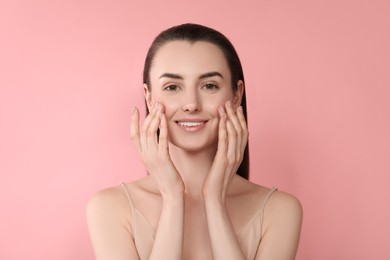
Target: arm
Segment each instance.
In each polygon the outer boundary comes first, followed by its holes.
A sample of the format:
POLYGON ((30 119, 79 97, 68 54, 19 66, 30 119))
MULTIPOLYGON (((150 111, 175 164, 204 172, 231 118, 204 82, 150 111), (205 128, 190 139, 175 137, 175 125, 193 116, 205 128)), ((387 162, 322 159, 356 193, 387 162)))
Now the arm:
POLYGON ((149 260, 158 259, 182 260, 184 229, 184 184, 172 161, 171 161, 168 148, 168 129, 165 115, 161 104, 155 103, 154 107, 146 119, 141 130, 139 124, 139 114, 137 109, 133 111, 131 130, 131 137, 143 162, 159 191, 162 197, 162 208, 154 242, 149 260), (157 130, 160 129, 160 134, 157 141, 157 130))
POLYGON ((211 246, 212 249, 213 259, 234 260, 240 260, 245 258, 238 241, 232 225, 227 212, 225 205, 219 201, 215 200, 206 200, 205 203, 206 214, 211 246))
POLYGON ((242 160, 247 141, 248 133, 244 116, 241 108, 237 108, 237 114, 233 109, 229 100, 225 105, 227 114, 222 106, 219 110, 220 117, 218 139, 218 146, 214 161, 203 187, 202 193, 204 197, 206 214, 213 259, 219 260, 236 260, 245 259, 227 212, 225 201, 228 187, 242 160))
POLYGON ((173 197, 163 199, 163 205, 162 210, 159 221, 155 239, 152 250, 149 260, 156 259, 170 259, 175 260, 173 259, 181 260, 182 258, 183 239, 184 221, 184 196, 171 196, 173 197))
POLYGON ((263 228, 263 236, 257 254, 256 260, 266 260, 270 259, 277 260, 294 260, 296 254, 299 242, 302 219, 302 207, 298 200, 288 194, 281 192, 275 192, 269 199, 264 211, 263 228))

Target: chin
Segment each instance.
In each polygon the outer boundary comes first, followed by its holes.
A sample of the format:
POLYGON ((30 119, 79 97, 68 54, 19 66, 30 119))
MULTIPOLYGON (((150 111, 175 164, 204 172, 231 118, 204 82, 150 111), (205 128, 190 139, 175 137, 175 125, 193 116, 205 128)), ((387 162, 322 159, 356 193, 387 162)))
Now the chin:
POLYGON ((197 139, 192 138, 192 140, 175 140, 173 137, 171 140, 171 144, 176 147, 187 152, 192 153, 196 153, 211 149, 216 149, 217 143, 214 141, 210 141, 212 140, 201 142, 197 139))

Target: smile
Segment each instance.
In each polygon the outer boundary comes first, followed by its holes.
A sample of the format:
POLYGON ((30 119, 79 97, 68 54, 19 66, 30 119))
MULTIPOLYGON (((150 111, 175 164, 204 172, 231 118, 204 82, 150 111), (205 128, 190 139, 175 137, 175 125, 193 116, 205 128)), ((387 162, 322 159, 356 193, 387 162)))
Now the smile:
POLYGON ((207 119, 206 121, 198 120, 187 120, 189 121, 184 120, 182 121, 176 121, 176 122, 183 130, 191 132, 195 132, 201 130, 205 125, 206 122, 207 124, 207 119))
POLYGON ((190 127, 203 125, 205 123, 203 122, 178 122, 179 125, 184 126, 190 127))

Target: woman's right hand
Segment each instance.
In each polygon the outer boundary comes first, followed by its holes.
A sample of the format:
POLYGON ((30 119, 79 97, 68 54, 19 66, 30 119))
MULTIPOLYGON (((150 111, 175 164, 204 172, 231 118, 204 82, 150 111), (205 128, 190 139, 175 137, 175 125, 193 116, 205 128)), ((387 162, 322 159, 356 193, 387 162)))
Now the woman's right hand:
POLYGON ((181 195, 184 193, 184 184, 181 177, 173 163, 169 155, 168 140, 168 133, 167 122, 164 111, 163 105, 159 103, 155 103, 152 109, 141 127, 139 120, 139 112, 136 106, 133 110, 131 124, 131 138, 147 170, 153 179, 160 192, 163 197, 167 197, 181 195), (160 129, 159 136, 157 138, 157 130, 160 129))

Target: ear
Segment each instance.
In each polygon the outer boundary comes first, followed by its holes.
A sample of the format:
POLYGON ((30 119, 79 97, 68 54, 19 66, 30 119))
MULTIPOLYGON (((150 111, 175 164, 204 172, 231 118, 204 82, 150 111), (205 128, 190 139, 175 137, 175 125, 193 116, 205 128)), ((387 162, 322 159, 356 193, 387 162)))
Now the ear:
POLYGON ((144 95, 147 106, 149 111, 150 111, 152 107, 151 103, 152 105, 151 98, 151 94, 146 83, 143 84, 144 91, 144 95))
POLYGON ((237 83, 237 90, 234 94, 233 100, 233 104, 234 108, 238 108, 241 104, 243 94, 244 90, 244 82, 241 80, 240 79, 237 83))

